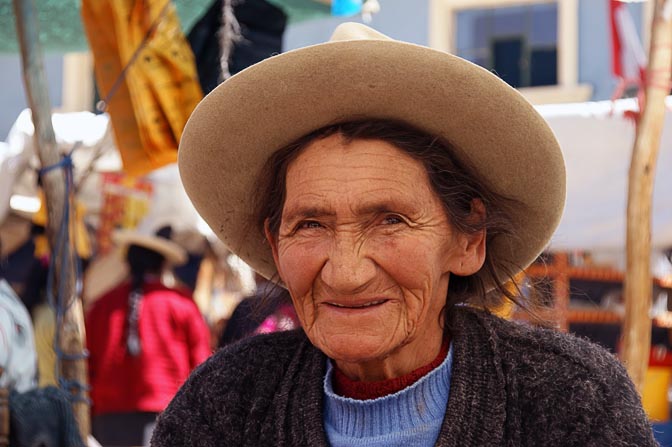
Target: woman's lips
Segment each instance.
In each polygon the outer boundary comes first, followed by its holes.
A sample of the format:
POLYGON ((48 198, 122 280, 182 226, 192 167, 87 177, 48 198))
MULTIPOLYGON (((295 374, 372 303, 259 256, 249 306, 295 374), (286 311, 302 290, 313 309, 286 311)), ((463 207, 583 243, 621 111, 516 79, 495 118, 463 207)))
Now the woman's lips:
POLYGON ((386 299, 381 299, 375 300, 365 302, 355 303, 326 302, 325 304, 336 308, 343 309, 362 309, 383 304, 389 300, 386 299))

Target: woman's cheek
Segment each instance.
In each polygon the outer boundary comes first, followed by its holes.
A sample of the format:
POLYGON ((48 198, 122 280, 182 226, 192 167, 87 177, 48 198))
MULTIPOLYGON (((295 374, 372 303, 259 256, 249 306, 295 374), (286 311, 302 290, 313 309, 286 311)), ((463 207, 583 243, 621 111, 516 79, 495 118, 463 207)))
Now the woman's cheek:
POLYGON ((403 292, 407 317, 412 319, 418 317, 425 312, 434 289, 440 280, 441 269, 434 265, 434 258, 436 257, 437 247, 433 247, 416 238, 411 240, 401 238, 379 244, 376 248, 376 262, 403 292))
POLYGON ((371 246, 374 260, 398 285, 403 286, 415 285, 424 282, 422 277, 427 265, 428 260, 431 256, 432 248, 426 246, 417 240, 406 238, 398 238, 392 237, 385 239, 378 239, 371 246))
POLYGON ((324 249, 322 248, 324 244, 307 241, 288 241, 281 244, 279 248, 279 260, 281 275, 283 280, 288 287, 290 291, 298 296, 302 296, 308 293, 318 275, 326 257, 324 249))

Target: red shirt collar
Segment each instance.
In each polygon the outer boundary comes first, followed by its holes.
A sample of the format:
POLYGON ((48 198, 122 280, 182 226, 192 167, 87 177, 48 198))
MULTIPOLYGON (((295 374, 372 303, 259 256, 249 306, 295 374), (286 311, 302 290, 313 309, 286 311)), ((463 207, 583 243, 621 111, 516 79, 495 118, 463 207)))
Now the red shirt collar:
POLYGON ((441 347, 439 354, 432 362, 409 373, 400 377, 381 381, 367 382, 355 381, 350 379, 339 369, 334 364, 334 371, 332 379, 332 385, 335 393, 344 397, 360 400, 374 399, 395 393, 411 385, 440 365, 444 361, 447 356, 449 348, 449 341, 446 339, 441 347))

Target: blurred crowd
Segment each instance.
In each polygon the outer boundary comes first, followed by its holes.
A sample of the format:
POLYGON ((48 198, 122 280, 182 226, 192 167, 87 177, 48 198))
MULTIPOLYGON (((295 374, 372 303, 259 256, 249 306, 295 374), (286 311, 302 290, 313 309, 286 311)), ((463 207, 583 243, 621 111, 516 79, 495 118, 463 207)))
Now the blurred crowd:
MULTIPOLYGON (((112 232, 112 250, 105 254, 98 253, 94 238, 87 238, 88 229, 74 225, 74 245, 81 263, 82 303, 84 307, 89 390, 93 437, 103 445, 148 445, 156 415, 165 408, 189 374, 216 349, 255 334, 291 329, 298 326, 296 315, 285 291, 253 272, 241 261, 221 246, 193 231, 178 231, 160 222, 150 222, 133 230, 112 232)), ((55 393, 55 398, 67 403, 67 396, 59 392, 60 360, 58 342, 58 309, 53 293, 48 293, 51 280, 49 244, 46 237, 46 214, 44 209, 34 214, 10 212, 0 225, 1 260, 0 269, 0 365, 3 369, 0 386, 21 394, 40 392, 55 393)), ((73 431, 73 415, 66 415, 71 427, 60 424, 60 430, 73 431)), ((35 401, 45 401, 42 393, 35 401)), ((67 413, 69 406, 61 405, 67 413)), ((63 434, 51 433, 54 438, 63 434)))

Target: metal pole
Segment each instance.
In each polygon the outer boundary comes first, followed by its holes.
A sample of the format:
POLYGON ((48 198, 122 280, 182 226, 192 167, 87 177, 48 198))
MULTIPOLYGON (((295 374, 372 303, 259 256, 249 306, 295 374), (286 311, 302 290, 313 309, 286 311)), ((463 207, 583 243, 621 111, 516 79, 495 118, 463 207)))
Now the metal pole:
MULTIPOLYGON (((62 290, 66 301, 73 303, 67 308, 60 325, 56 328, 58 332, 59 348, 65 356, 60 363, 61 378, 68 384, 78 383, 87 386, 87 362, 82 356, 85 338, 83 312, 80 299, 76 295, 76 275, 74 250, 69 250, 69 254, 57 251, 57 235, 63 219, 65 202, 70 199, 66 196, 65 176, 62 169, 52 169, 42 175, 42 185, 44 192, 48 218, 46 231, 56 272, 55 277, 54 290, 62 290), (62 277, 62 271, 68 276, 62 277)), ((39 39, 37 12, 34 0, 13 0, 18 40, 20 45, 24 82, 34 125, 34 142, 42 167, 54 166, 61 161, 58 151, 51 119, 51 107, 43 61, 43 54, 39 39)), ((80 390, 71 387, 69 391, 74 395, 73 408, 84 443, 90 432, 90 418, 88 400, 88 394, 85 389, 80 390)))
POLYGON ((653 184, 665 113, 665 98, 670 92, 670 75, 672 71, 672 0, 656 0, 654 14, 645 89, 645 102, 642 108, 630 165, 628 194, 626 248, 627 252, 627 267, 624 284, 625 316, 623 331, 623 349, 622 358, 637 389, 642 391, 649 358, 651 339, 651 320, 649 315, 652 299, 652 278, 650 268, 651 240, 651 217, 653 184))

